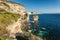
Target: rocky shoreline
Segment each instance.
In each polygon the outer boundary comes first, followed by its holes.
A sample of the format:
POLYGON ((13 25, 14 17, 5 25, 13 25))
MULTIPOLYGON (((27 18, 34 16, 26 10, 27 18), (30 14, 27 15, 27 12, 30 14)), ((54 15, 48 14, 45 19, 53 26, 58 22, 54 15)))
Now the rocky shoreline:
MULTIPOLYGON (((9 2, 5 0, 0 0, 0 11, 1 13, 0 14, 3 17, 1 19, 5 21, 2 21, 0 20, 0 25, 1 25, 0 27, 0 40, 21 40, 22 39, 22 40, 43 40, 41 38, 29 33, 29 32, 23 32, 26 31, 24 29, 29 28, 28 26, 27 27, 25 23, 27 22, 27 15, 26 15, 26 10, 25 10, 25 7, 19 4, 16 3, 15 2, 9 2), (6 22, 9 22, 10 23, 9 21, 11 17, 11 19, 14 19, 10 21, 13 21, 11 24, 5 27, 1 25, 2 22, 4 22, 6 24, 6 22), (17 20, 15 19, 17 16, 18 13, 20 15, 20 17, 19 16, 17 20), (4 14, 6 14, 7 15, 7 17, 4 14), (13 15, 13 14, 16 14, 16 15, 13 15), (4 20, 4 19, 7 19, 7 20, 4 20), (12 13, 11 15, 10 13, 12 13), (13 18, 11 16, 13 16, 13 18), (16 20, 16 21, 13 20, 16 20), (7 12, 5 13, 5 12, 7 12), (13 23, 13 22, 15 22, 13 23), (2 15, 3 15, 3 16, 2 15)), ((28 24, 27 25, 28 25, 28 24)))

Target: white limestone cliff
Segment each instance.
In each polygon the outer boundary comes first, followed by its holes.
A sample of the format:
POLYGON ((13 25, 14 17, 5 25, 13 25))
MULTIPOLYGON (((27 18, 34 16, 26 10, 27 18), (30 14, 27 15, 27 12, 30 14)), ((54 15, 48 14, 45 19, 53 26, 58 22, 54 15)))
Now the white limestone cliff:
MULTIPOLYGON (((28 26, 25 25, 24 22, 25 22, 29 20, 29 13, 28 16, 26 15, 25 7, 22 5, 21 4, 18 4, 14 2, 10 2, 5 0, 0 0, 0 11, 3 11, 4 10, 4 11, 7 11, 7 12, 14 13, 14 14, 18 14, 21 15, 19 19, 17 19, 18 20, 10 25, 8 25, 6 28, 7 31, 8 31, 9 34, 9 37, 12 37, 15 38, 15 35, 16 33, 22 33, 23 34, 23 37, 26 34, 23 32, 23 30, 21 30, 28 26), (24 27, 24 26, 26 26, 24 27)), ((41 40, 39 37, 38 38, 33 35, 29 36, 26 35, 30 40, 35 40, 35 37, 37 40, 41 40)), ((29 33, 28 35, 30 35, 29 33)), ((7 40, 9 40, 8 38, 7 40)))
POLYGON ((10 35, 15 34, 18 32, 22 33, 21 26, 22 26, 21 21, 22 19, 20 18, 23 18, 25 13, 25 7, 23 5, 15 3, 16 2, 11 2, 4 0, 0 0, 0 11, 4 11, 3 10, 8 12, 21 15, 19 19, 17 19, 17 22, 15 22, 10 25, 7 25, 9 26, 5 29, 9 32, 10 35))
POLYGON ((19 14, 21 14, 25 12, 25 7, 23 5, 15 3, 16 2, 4 1, 0 1, 0 10, 4 10, 8 12, 19 14))

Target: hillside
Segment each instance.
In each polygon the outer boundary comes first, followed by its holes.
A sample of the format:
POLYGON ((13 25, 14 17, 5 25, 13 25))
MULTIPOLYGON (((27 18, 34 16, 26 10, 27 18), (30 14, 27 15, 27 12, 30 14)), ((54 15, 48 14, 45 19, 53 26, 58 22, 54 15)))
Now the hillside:
MULTIPOLYGON (((8 25, 12 24, 12 23, 17 21, 17 19, 21 17, 20 16, 19 14, 15 14, 8 12, 4 11, 0 11, 0 37, 3 37, 4 39, 4 35, 7 34, 8 37, 8 31, 7 33, 6 27, 8 27, 8 25)), ((6 37, 6 36, 5 35, 5 37, 6 37)))
POLYGON ((22 29, 26 29, 28 26, 25 26, 29 24, 26 24, 27 23, 27 16, 26 16, 26 13, 27 13, 24 6, 20 4, 18 4, 14 2, 9 2, 9 1, 6 1, 4 0, 2 1, 2 0, 0 0, 0 40, 15 40, 16 39, 16 36, 19 36, 20 39, 21 37, 25 38, 26 37, 28 38, 28 40, 43 40, 36 36, 32 34, 29 34, 29 32, 25 32, 25 30, 22 30, 22 29), (17 34, 18 32, 20 35, 17 34), (28 35, 27 34, 28 33, 28 35), (22 36, 20 37, 20 36, 22 36), (16 34, 17 34, 17 35, 16 34), (29 36, 28 36, 29 35, 29 36))
POLYGON ((5 26, 5 27, 12 23, 12 22, 16 22, 17 20, 20 16, 19 14, 14 14, 9 12, 3 11, 5 12, 1 11, 0 12, 0 24, 1 26, 5 26))

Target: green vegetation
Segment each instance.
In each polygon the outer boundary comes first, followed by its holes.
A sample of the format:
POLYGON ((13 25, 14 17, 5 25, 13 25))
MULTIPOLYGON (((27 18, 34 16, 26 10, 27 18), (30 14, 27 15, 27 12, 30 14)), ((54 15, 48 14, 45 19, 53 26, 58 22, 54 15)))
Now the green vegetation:
POLYGON ((12 23, 12 22, 17 21, 17 19, 21 16, 19 14, 15 14, 4 11, 0 11, 0 25, 5 27, 12 23))
POLYGON ((9 37, 9 34, 7 30, 6 31, 6 27, 10 24, 13 24, 11 23, 18 21, 16 20, 20 18, 20 15, 18 14, 7 12, 3 10, 0 10, 0 40, 7 40, 5 39, 9 37), (5 35, 6 34, 8 35, 5 35))
POLYGON ((0 37, 0 40, 6 40, 6 38, 2 37, 0 37))

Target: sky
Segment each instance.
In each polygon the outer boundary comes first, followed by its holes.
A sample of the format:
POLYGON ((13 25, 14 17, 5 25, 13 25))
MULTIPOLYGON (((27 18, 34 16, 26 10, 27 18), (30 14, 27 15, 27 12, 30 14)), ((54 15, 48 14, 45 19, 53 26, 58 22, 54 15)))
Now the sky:
POLYGON ((9 0, 15 2, 16 2, 25 6, 27 12, 28 11, 38 11, 44 13, 60 13, 60 0, 9 0))

